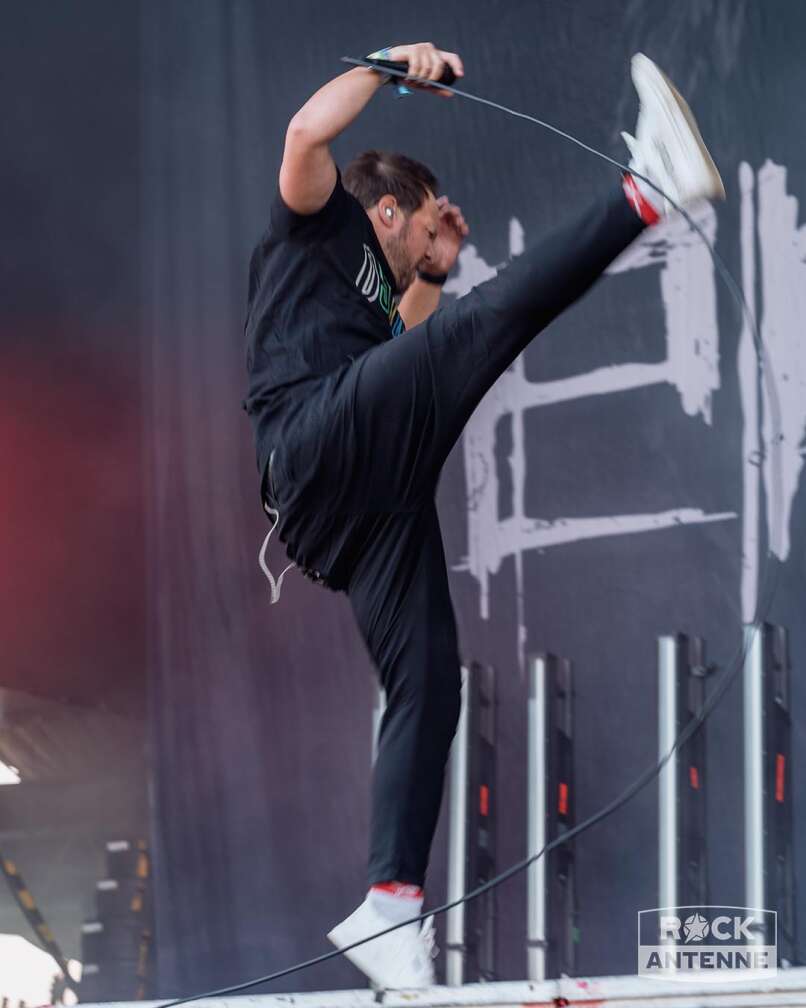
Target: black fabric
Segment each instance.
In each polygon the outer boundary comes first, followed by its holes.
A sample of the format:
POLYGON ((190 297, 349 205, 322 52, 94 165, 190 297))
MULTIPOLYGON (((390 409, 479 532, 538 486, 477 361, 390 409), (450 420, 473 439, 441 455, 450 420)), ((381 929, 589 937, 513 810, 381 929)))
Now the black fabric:
POLYGON ((336 183, 327 203, 315 214, 301 215, 288 208, 278 190, 270 209, 268 227, 251 256, 246 327, 247 343, 248 395, 243 404, 252 421, 256 442, 259 472, 263 473, 272 446, 295 414, 294 407, 309 396, 311 383, 404 329, 395 301, 395 280, 364 208, 344 189, 338 172, 336 183))
POLYGON ((434 498, 441 467, 478 401, 536 334, 583 294, 645 227, 620 191, 584 212, 573 222, 552 232, 501 272, 396 339, 370 350, 315 385, 272 460, 272 503, 279 511, 278 528, 291 560, 321 573, 329 587, 345 590, 387 696, 373 784, 369 880, 423 884, 441 799, 444 770, 459 711, 459 662, 456 628, 434 498))
POLYGON ((353 579, 349 595, 353 613, 376 667, 386 695, 386 706, 380 728, 371 797, 368 885, 389 880, 424 885, 441 801, 446 764, 460 709, 460 662, 456 623, 450 592, 442 539, 435 502, 431 500, 413 510, 388 513, 377 521, 374 536, 360 559, 360 573, 353 579))

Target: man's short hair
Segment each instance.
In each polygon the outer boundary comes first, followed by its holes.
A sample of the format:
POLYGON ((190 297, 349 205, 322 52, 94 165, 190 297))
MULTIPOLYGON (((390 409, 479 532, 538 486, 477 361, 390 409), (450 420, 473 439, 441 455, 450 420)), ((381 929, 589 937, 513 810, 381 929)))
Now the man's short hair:
POLYGON ((359 155, 345 167, 342 173, 343 186, 367 209, 376 204, 385 195, 389 194, 395 197, 400 208, 407 213, 415 212, 423 203, 430 192, 436 195, 438 183, 433 173, 422 163, 398 153, 370 150, 359 155))

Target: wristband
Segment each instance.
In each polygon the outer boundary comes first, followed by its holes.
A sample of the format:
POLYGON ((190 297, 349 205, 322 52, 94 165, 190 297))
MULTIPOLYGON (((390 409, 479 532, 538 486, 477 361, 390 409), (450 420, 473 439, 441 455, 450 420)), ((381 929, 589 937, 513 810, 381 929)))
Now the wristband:
POLYGON ((443 286, 447 280, 448 276, 448 273, 440 274, 433 274, 418 270, 417 275, 419 279, 427 283, 438 286, 443 286))
MULTIPOLYGON (((384 84, 392 85, 395 89, 397 97, 402 97, 411 93, 410 89, 406 87, 401 78, 386 74, 384 84)), ((383 48, 364 57, 368 61, 376 60, 391 63, 391 55, 388 47, 383 48)), ((375 72, 383 74, 383 67, 374 67, 375 72)))

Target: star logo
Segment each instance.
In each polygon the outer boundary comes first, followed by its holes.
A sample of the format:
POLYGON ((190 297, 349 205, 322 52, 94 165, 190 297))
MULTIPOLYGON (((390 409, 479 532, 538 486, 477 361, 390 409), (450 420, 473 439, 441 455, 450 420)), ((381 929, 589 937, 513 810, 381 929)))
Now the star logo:
POLYGON ((686 943, 693 942, 700 942, 704 941, 710 930, 708 920, 702 915, 698 913, 688 916, 683 925, 683 931, 686 943))

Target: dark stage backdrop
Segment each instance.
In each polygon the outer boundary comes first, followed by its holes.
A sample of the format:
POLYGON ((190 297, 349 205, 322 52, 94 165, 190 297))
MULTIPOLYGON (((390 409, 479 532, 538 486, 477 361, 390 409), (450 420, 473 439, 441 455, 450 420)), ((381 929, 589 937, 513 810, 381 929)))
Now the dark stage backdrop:
POLYGON ((82 705, 107 706, 125 715, 144 713, 144 540, 142 484, 138 262, 139 190, 139 14, 135 4, 123 4, 113 18, 104 0, 89 0, 79 5, 34 2, 4 5, 0 55, 0 187, 3 223, 0 229, 0 459, 3 469, 0 544, 0 686, 82 705))
MULTIPOLYGON (((145 548, 139 305, 140 86, 139 7, 96 0, 67 3, 3 2, 0 41, 0 525, 0 759, 20 769, 21 784, 0 788, 0 852, 14 861, 66 956, 81 957, 81 923, 94 914, 96 883, 105 871, 105 845, 109 840, 148 835, 145 746, 146 664, 145 548)), ((4 881, 0 886, 0 932, 38 940, 4 881)), ((0 952, 0 1000, 14 991, 7 951, 0 952)))
MULTIPOLYGON (((318 86, 341 69, 337 58, 398 41, 429 39, 463 54, 467 88, 546 118, 606 152, 624 157, 618 130, 633 128, 637 106, 627 62, 637 49, 659 61, 689 97, 724 174, 730 200, 700 218, 760 315, 782 401, 783 498, 774 516, 769 508, 771 417, 747 331, 703 251, 681 226, 656 231, 619 263, 589 297, 536 341, 479 408, 444 472, 438 498, 464 657, 494 663, 498 671, 500 868, 524 856, 526 689, 524 656, 546 648, 574 659, 577 685, 578 815, 586 817, 617 794, 656 757, 656 637, 676 630, 706 636, 710 656, 723 670, 738 653, 742 622, 751 618, 763 575, 759 559, 769 544, 779 558, 780 582, 771 617, 792 628, 795 710, 803 710, 806 637, 802 617, 806 531, 801 446, 806 416, 802 327, 806 311, 803 216, 806 140, 794 111, 806 86, 802 54, 806 9, 798 2, 606 0, 392 5, 175 1, 142 4, 143 236, 141 250, 144 315, 151 695, 160 995, 187 994, 266 973, 325 950, 324 933, 361 899, 364 886, 372 673, 345 600, 290 574, 274 608, 256 556, 267 526, 259 506, 251 435, 240 405, 245 385, 242 329, 248 256, 265 225, 289 117, 318 86)), ((366 146, 401 149, 433 166, 473 229, 447 296, 464 293, 553 224, 617 182, 612 169, 552 135, 466 102, 381 94, 334 148, 341 163, 366 146)), ((657 906, 657 788, 652 784, 617 815, 579 838, 580 974, 633 972, 636 910, 657 906)), ((741 692, 735 683, 711 719, 711 902, 742 904, 741 692)), ((518 877, 499 890, 498 971, 505 980, 525 976, 525 880, 518 877)), ((335 962, 283 980, 278 989, 318 989, 362 983, 349 964, 335 962)), ((796 828, 802 838, 806 772, 802 715, 795 738, 796 828)), ((433 903, 445 894, 444 823, 427 893, 433 903)))

